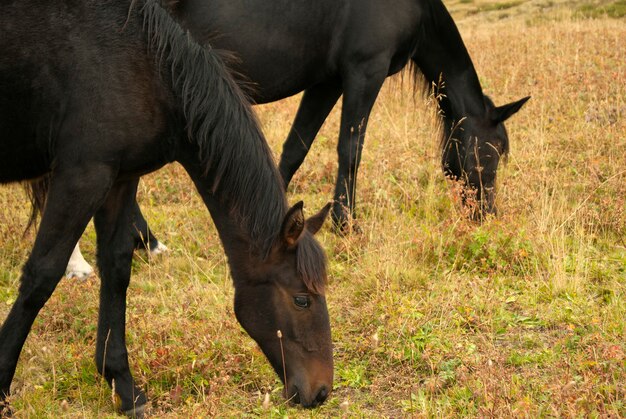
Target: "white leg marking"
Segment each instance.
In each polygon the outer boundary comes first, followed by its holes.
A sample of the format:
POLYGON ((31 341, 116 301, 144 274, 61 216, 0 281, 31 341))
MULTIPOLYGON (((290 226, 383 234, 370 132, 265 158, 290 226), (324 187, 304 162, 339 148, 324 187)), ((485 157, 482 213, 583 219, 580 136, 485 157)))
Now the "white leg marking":
POLYGON ((157 246, 149 252, 151 256, 156 256, 163 253, 167 252, 168 250, 167 246, 160 242, 157 242, 157 246))
POLYGON ((68 278, 75 278, 79 280, 84 280, 93 275, 94 271, 92 267, 88 264, 82 255, 80 249, 78 242, 73 251, 67 266, 65 276, 68 278))

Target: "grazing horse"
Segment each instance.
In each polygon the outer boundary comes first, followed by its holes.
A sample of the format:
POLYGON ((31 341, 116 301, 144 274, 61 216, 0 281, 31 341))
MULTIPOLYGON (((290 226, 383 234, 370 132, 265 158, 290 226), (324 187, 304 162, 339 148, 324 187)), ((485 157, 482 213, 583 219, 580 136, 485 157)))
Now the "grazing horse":
POLYGON ((321 404, 331 391, 333 377, 332 344, 325 296, 326 262, 324 252, 313 236, 330 210, 330 205, 305 221, 301 202, 288 209, 281 177, 248 103, 216 53, 195 43, 156 0, 22 0, 0 4, 0 183, 21 182, 50 175, 47 197, 34 246, 22 272, 19 293, 0 329, 0 410, 10 415, 7 397, 21 350, 37 315, 57 286, 74 246, 90 219, 94 216, 101 281, 99 318, 95 352, 97 369, 114 389, 120 411, 139 417, 144 411, 146 396, 136 385, 130 372, 125 337, 126 294, 132 268, 134 203, 139 177, 177 160, 191 177, 215 223, 226 254, 235 289, 234 310, 239 323, 259 345, 280 378, 285 377, 285 395, 307 407, 321 404))
POLYGON ((508 151, 508 139, 503 122, 520 109, 528 98, 498 108, 484 95, 472 62, 454 22, 441 0, 318 0, 313 4, 306 0, 174 0, 169 2, 173 15, 202 43, 210 41, 214 47, 234 52, 236 59, 232 66, 240 81, 250 86, 250 95, 256 103, 272 102, 305 91, 297 115, 283 147, 279 168, 287 185, 306 156, 319 129, 338 99, 343 94, 341 124, 337 149, 339 158, 332 218, 342 228, 354 214, 357 174, 369 115, 384 80, 410 64, 415 81, 424 83, 428 90, 433 83, 438 86, 443 125, 441 146, 443 170, 447 175, 464 181, 467 187, 476 191, 480 207, 477 216, 495 212, 495 178, 500 157, 508 151))
MULTIPOLYGON (((171 11, 198 41, 232 53, 230 65, 241 84, 246 87, 252 100, 259 104, 279 100, 300 92, 304 92, 295 120, 283 147, 279 168, 286 185, 304 160, 322 124, 342 94, 343 100, 339 138, 337 148, 339 159, 332 214, 335 225, 344 231, 350 227, 349 219, 354 216, 357 173, 370 112, 385 79, 408 66, 415 81, 427 89, 436 84, 442 121, 441 156, 444 175, 463 182, 468 189, 474 191, 478 205, 471 208, 473 217, 478 220, 495 211, 496 173, 500 159, 509 151, 509 140, 503 122, 519 110, 528 98, 498 108, 484 95, 475 69, 456 26, 441 0, 373 0, 318 0, 313 4, 307 0, 171 0, 168 4, 171 11)), ((136 224, 146 232, 146 223, 137 206, 136 224)))

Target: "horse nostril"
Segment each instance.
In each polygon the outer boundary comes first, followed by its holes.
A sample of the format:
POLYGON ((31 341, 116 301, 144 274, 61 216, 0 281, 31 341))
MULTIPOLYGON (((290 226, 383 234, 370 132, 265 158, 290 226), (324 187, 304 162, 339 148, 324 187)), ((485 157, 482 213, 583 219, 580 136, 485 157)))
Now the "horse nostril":
POLYGON ((327 398, 329 394, 328 390, 326 386, 322 386, 315 399, 318 404, 322 404, 327 398))

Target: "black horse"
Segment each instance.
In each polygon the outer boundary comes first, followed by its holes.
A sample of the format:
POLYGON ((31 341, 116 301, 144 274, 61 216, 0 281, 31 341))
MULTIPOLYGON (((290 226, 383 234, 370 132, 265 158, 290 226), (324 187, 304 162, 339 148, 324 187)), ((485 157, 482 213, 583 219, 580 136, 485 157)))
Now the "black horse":
POLYGON ((125 341, 125 304, 133 247, 132 229, 134 201, 139 177, 173 161, 180 162, 192 178, 216 225, 229 262, 235 289, 235 313, 243 328, 257 341, 280 378, 286 377, 286 395, 307 407, 323 402, 332 388, 333 370, 330 328, 324 293, 326 268, 324 252, 312 236, 321 226, 330 206, 308 220, 303 219, 301 202, 288 210, 281 178, 251 110, 218 56, 193 42, 156 0, 135 1, 121 0, 28 0, 3 2, 0 6, 0 183, 18 182, 50 175, 48 196, 33 249, 23 269, 19 294, 0 330, 0 410, 10 414, 6 401, 20 353, 35 318, 57 286, 75 244, 92 215, 96 226, 101 287, 96 356, 97 367, 119 396, 121 412, 141 416, 147 399, 131 377, 125 341), (277 331, 282 331, 283 360, 277 331))
POLYGON ((319 129, 342 93, 343 103, 338 148, 339 161, 334 198, 333 219, 342 227, 354 212, 357 175, 369 114, 385 79, 412 64, 414 78, 428 89, 437 84, 443 123, 441 147, 443 170, 447 175, 464 181, 467 187, 476 191, 480 206, 477 216, 495 212, 495 178, 500 157, 508 151, 508 139, 503 122, 522 107, 527 98, 498 108, 484 95, 476 72, 456 26, 441 0, 318 0, 313 4, 306 0, 175 0, 170 2, 172 13, 201 42, 210 42, 215 47, 234 52, 236 59, 232 65, 241 82, 250 86, 250 94, 257 103, 272 102, 305 91, 293 125, 284 145, 279 167, 286 185, 303 161, 319 129))
MULTIPOLYGON (((499 160, 509 151, 509 141, 503 122, 520 109, 528 98, 498 108, 484 95, 476 72, 456 26, 441 0, 370 0, 317 0, 313 6, 308 0, 172 0, 168 3, 172 13, 201 42, 232 52, 231 68, 256 103, 272 102, 305 90, 294 122, 283 148, 279 169, 287 186, 304 159, 318 131, 339 97, 344 94, 338 147, 339 163, 334 195, 333 220, 342 230, 351 225, 347 221, 354 215, 357 175, 369 114, 385 79, 410 65, 414 79, 428 91, 436 84, 443 125, 441 143, 443 172, 448 176, 463 182, 478 204, 471 207, 474 219, 482 219, 486 214, 495 213, 495 182, 499 160)), ((148 229, 146 221, 136 206, 137 239, 138 246, 147 241, 151 250, 159 245, 148 229)))

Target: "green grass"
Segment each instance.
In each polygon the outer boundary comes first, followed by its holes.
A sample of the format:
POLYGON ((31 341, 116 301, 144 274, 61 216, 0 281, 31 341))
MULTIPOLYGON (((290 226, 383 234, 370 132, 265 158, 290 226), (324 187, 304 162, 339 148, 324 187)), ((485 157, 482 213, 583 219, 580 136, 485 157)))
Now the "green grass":
MULTIPOLYGON (((477 26, 476 17, 458 22, 486 92, 500 104, 531 94, 533 99, 507 125, 513 149, 507 165, 499 172, 499 217, 478 225, 467 220, 451 185, 442 178, 438 162, 433 111, 428 100, 412 99, 409 88, 397 79, 387 83, 372 114, 360 174, 358 213, 362 234, 339 238, 325 226, 319 237, 329 256, 330 282, 327 295, 335 345, 335 388, 326 404, 309 412, 289 405, 281 398, 282 385, 257 347, 236 322, 232 306, 233 293, 224 255, 211 220, 181 168, 174 164, 142 180, 139 201, 154 230, 172 251, 152 261, 138 255, 133 262, 133 277, 128 299, 128 339, 132 369, 140 385, 147 390, 153 417, 487 417, 625 417, 626 368, 626 181, 626 59, 626 26, 614 19, 583 20, 566 16, 558 21, 538 21, 529 27, 524 15, 477 26)), ((13 385, 12 403, 19 417, 116 417, 109 388, 96 373, 93 359, 99 282, 95 278, 86 282, 63 280, 35 323, 21 357, 13 385)), ((0 318, 5 317, 18 292, 20 270, 34 237, 22 234, 28 216, 24 192, 17 186, 0 187, 0 318)), ((331 198, 336 167, 335 139, 339 123, 339 113, 334 110, 289 191, 291 203, 303 198, 310 215, 331 198)), ((277 154, 299 101, 292 99, 256 108, 272 147, 277 154)), ((94 260, 94 231, 89 227, 82 243, 87 259, 94 260)))
POLYGON ((533 26, 537 24, 545 24, 552 22, 576 19, 607 18, 623 19, 626 15, 626 3, 622 0, 518 0, 504 1, 482 0, 449 0, 445 2, 456 18, 470 18, 476 24, 484 24, 499 20, 511 20, 524 19, 533 26))
POLYGON ((626 16, 626 0, 619 0, 617 1, 611 2, 604 4, 597 4, 595 3, 585 4, 578 7, 577 11, 581 16, 596 18, 607 16, 613 18, 621 18, 626 16))
POLYGON ((524 1, 510 1, 506 2, 501 2, 487 3, 479 7, 478 12, 484 12, 506 10, 520 5, 524 3, 524 1))

